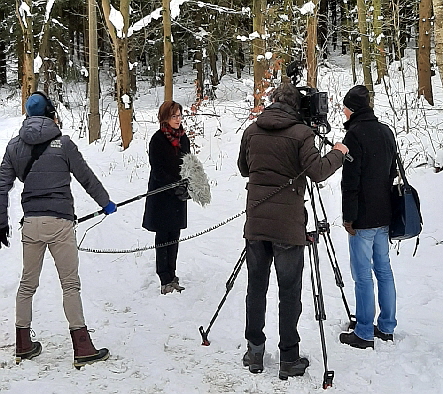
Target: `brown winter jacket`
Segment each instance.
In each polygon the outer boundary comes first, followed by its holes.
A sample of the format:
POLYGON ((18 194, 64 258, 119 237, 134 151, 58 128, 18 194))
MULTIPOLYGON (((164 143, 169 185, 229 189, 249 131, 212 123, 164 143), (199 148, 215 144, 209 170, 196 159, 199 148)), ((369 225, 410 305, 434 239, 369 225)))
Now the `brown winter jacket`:
POLYGON ((304 198, 307 176, 315 182, 323 181, 335 172, 343 164, 344 156, 339 150, 332 150, 322 158, 314 143, 314 134, 310 128, 302 123, 295 110, 285 104, 275 103, 264 110, 255 123, 251 124, 245 131, 243 135, 237 164, 242 176, 249 177, 247 201, 247 216, 244 231, 244 237, 249 240, 263 240, 292 245, 305 245, 306 241, 305 229, 304 198), (254 205, 291 179, 295 179, 292 183, 259 205, 254 205))

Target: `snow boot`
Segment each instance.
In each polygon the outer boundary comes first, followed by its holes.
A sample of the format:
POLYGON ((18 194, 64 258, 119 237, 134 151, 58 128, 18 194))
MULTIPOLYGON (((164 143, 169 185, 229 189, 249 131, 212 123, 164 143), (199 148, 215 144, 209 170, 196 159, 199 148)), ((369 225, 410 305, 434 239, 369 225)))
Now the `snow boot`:
POLYGON ((32 343, 31 337, 30 328, 22 328, 16 327, 16 364, 19 364, 22 360, 27 359, 31 359, 37 356, 41 353, 42 349, 41 343, 37 341, 32 343))
POLYGON ((349 333, 341 333, 339 337, 341 343, 350 345, 352 347, 363 349, 370 348, 374 349, 374 341, 372 340, 365 340, 359 337, 353 332, 349 333))
POLYGON ((388 334, 380 331, 377 326, 374 325, 374 336, 384 341, 393 341, 393 334, 388 334))
POLYGON ((290 377, 299 376, 303 376, 307 367, 309 366, 309 360, 303 357, 298 359, 295 361, 280 361, 279 379, 286 380, 290 377))
POLYGON ((98 361, 104 361, 108 359, 110 354, 108 349, 104 348, 97 350, 94 346, 92 342, 88 331, 86 325, 85 327, 78 329, 70 331, 74 352, 74 366, 78 369, 87 364, 91 364, 98 361))
POLYGON ((174 285, 173 287, 172 283, 167 283, 169 284, 161 285, 161 294, 165 295, 174 291, 174 285))
POLYGON ((245 367, 249 367, 249 371, 252 373, 261 373, 264 368, 263 364, 263 360, 265 348, 265 343, 257 346, 248 341, 247 347, 247 351, 243 357, 243 364, 245 367))
POLYGON ((176 276, 175 276, 172 281, 171 284, 174 288, 176 291, 181 292, 183 290, 185 290, 185 287, 179 285, 179 278, 176 276))

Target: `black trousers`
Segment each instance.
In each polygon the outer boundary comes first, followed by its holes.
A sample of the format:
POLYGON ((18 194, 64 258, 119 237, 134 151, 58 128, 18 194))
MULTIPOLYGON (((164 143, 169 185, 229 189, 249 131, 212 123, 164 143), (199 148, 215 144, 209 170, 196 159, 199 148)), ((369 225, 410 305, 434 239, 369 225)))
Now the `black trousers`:
MULTIPOLYGON (((161 285, 169 284, 173 280, 175 276, 177 255, 178 255, 178 242, 167 246, 156 248, 156 272, 160 279, 161 285)), ((180 236, 180 230, 175 231, 160 231, 156 232, 155 239, 155 244, 158 245, 172 241, 178 240, 180 236)))
POLYGON ((302 276, 304 261, 304 246, 279 244, 268 241, 252 241, 246 240, 247 251, 246 258, 248 273, 248 283, 246 301, 246 324, 245 335, 246 339, 255 345, 259 345, 265 342, 266 337, 263 331, 265 324, 266 298, 269 282, 270 270, 273 259, 275 267, 279 289, 279 336, 280 361, 296 361, 299 357, 299 343, 300 339, 297 329, 298 322, 302 309, 301 298, 302 276))

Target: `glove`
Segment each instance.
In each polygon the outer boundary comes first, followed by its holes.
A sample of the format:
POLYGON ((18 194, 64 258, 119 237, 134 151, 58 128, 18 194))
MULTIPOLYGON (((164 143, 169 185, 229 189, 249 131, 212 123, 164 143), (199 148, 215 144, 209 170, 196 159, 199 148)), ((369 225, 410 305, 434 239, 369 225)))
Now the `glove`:
POLYGON ((0 229, 0 250, 2 245, 2 244, 7 247, 9 247, 9 242, 7 239, 7 238, 9 235, 9 226, 7 226, 0 229))
POLYGON ((110 201, 109 202, 103 209, 106 215, 112 214, 112 213, 116 212, 117 208, 117 206, 114 202, 110 201))
POLYGON ((188 192, 187 186, 185 185, 181 185, 183 186, 178 186, 175 190, 175 194, 180 201, 185 201, 191 198, 188 192))
POLYGON ((352 236, 354 236, 356 234, 356 230, 352 227, 352 222, 343 222, 343 225, 346 231, 352 236))

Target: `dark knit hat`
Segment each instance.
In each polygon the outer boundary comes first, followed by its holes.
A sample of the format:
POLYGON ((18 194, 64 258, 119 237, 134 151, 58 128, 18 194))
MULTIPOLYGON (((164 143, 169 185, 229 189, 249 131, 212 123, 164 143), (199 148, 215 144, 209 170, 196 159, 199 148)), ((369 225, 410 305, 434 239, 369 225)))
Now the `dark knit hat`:
POLYGON ((28 99, 26 102, 25 106, 26 112, 28 116, 46 116, 47 100, 47 99, 40 94, 32 94, 28 99))
POLYGON ((356 85, 348 91, 344 98, 343 103, 347 108, 353 112, 356 112, 361 109, 369 107, 370 101, 370 97, 368 89, 362 85, 356 85))

